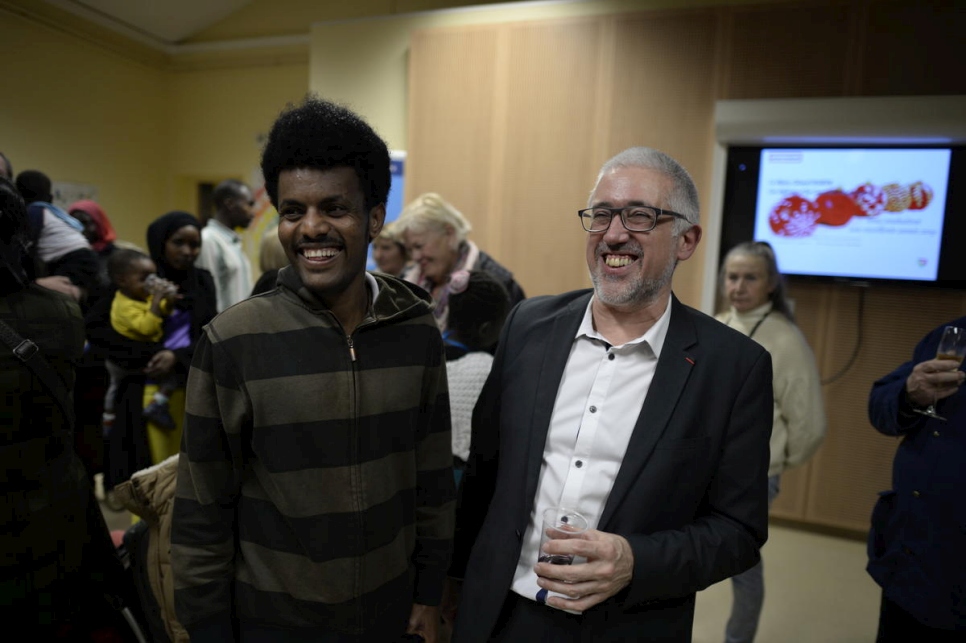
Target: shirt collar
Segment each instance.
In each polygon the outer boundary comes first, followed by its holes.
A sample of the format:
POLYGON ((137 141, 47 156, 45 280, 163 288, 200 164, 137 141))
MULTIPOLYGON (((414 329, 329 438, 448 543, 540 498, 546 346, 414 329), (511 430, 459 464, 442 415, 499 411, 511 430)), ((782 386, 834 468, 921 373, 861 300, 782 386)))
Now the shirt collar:
POLYGON ((216 231, 227 237, 234 242, 240 241, 241 239, 239 235, 235 231, 214 218, 210 218, 207 224, 207 227, 211 227, 213 231, 216 231))
MULTIPOLYGON (((626 342, 623 346, 637 345, 642 343, 648 346, 657 358, 659 358, 668 331, 671 307, 671 299, 669 296, 666 309, 653 325, 642 335, 630 341, 626 342)), ((606 345, 610 345, 605 338, 594 329, 592 313, 592 304, 595 296, 592 296, 587 306, 582 320, 575 336, 575 340, 584 337, 602 342, 606 345)))

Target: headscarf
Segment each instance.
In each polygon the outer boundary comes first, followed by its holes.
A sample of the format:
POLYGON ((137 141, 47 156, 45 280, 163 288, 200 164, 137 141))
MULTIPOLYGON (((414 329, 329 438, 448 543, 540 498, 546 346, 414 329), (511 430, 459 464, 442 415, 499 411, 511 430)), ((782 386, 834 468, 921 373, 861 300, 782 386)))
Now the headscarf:
POLYGON ((97 240, 91 243, 92 248, 99 253, 110 247, 117 237, 115 230, 101 207, 95 201, 89 200, 80 200, 71 204, 67 209, 68 213, 78 210, 85 212, 91 219, 95 226, 97 233, 97 240))
POLYGON ((150 255, 157 267, 159 276, 179 285, 183 298, 177 303, 176 308, 191 310, 201 287, 198 270, 193 265, 186 271, 176 270, 168 264, 164 252, 166 243, 177 231, 186 226, 194 226, 200 233, 201 227, 199 221, 191 214, 181 211, 172 211, 160 217, 150 224, 147 230, 147 242, 150 255))

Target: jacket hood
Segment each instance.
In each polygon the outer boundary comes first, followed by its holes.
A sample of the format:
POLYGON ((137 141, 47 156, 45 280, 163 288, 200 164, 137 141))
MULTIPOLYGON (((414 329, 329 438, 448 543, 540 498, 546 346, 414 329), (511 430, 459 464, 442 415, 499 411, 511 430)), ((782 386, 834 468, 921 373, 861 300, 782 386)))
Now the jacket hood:
MULTIPOLYGON (((367 273, 367 278, 374 280, 378 291, 372 306, 372 314, 377 322, 388 321, 398 321, 417 317, 432 312, 434 305, 431 296, 419 286, 382 273, 367 273)), ((310 291, 303 284, 296 270, 289 266, 284 266, 278 273, 277 283, 281 291, 287 296, 297 298, 301 304, 314 311, 328 311, 327 307, 310 291)))
POLYGON ((156 524, 160 516, 166 509, 165 504, 173 502, 179 456, 177 454, 152 467, 137 472, 128 480, 118 485, 115 490, 115 494, 124 507, 150 524, 156 524))

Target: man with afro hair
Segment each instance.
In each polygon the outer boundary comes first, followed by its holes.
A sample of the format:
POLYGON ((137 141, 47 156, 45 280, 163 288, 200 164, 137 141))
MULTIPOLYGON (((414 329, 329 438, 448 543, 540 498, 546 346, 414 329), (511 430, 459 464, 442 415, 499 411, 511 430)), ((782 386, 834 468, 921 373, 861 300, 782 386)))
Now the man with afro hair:
POLYGON ((365 272, 368 245, 382 228, 390 182, 389 155, 385 142, 361 118, 344 107, 310 96, 300 105, 286 109, 272 127, 261 160, 266 189, 279 214, 278 235, 290 263, 279 271, 276 288, 236 304, 209 323, 196 351, 187 386, 186 420, 179 464, 171 547, 177 615, 196 641, 310 641, 333 642, 397 641, 408 635, 435 643, 443 582, 451 554, 455 496, 450 445, 450 415, 443 345, 426 292, 397 278, 365 272))

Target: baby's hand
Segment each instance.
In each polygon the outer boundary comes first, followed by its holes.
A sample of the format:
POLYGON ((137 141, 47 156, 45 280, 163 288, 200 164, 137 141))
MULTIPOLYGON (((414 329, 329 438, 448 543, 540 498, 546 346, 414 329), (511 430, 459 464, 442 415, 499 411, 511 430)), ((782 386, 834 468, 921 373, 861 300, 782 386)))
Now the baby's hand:
POLYGON ((160 296, 172 303, 182 298, 182 297, 179 293, 179 286, 167 280, 161 280, 163 284, 162 289, 159 293, 160 296))

